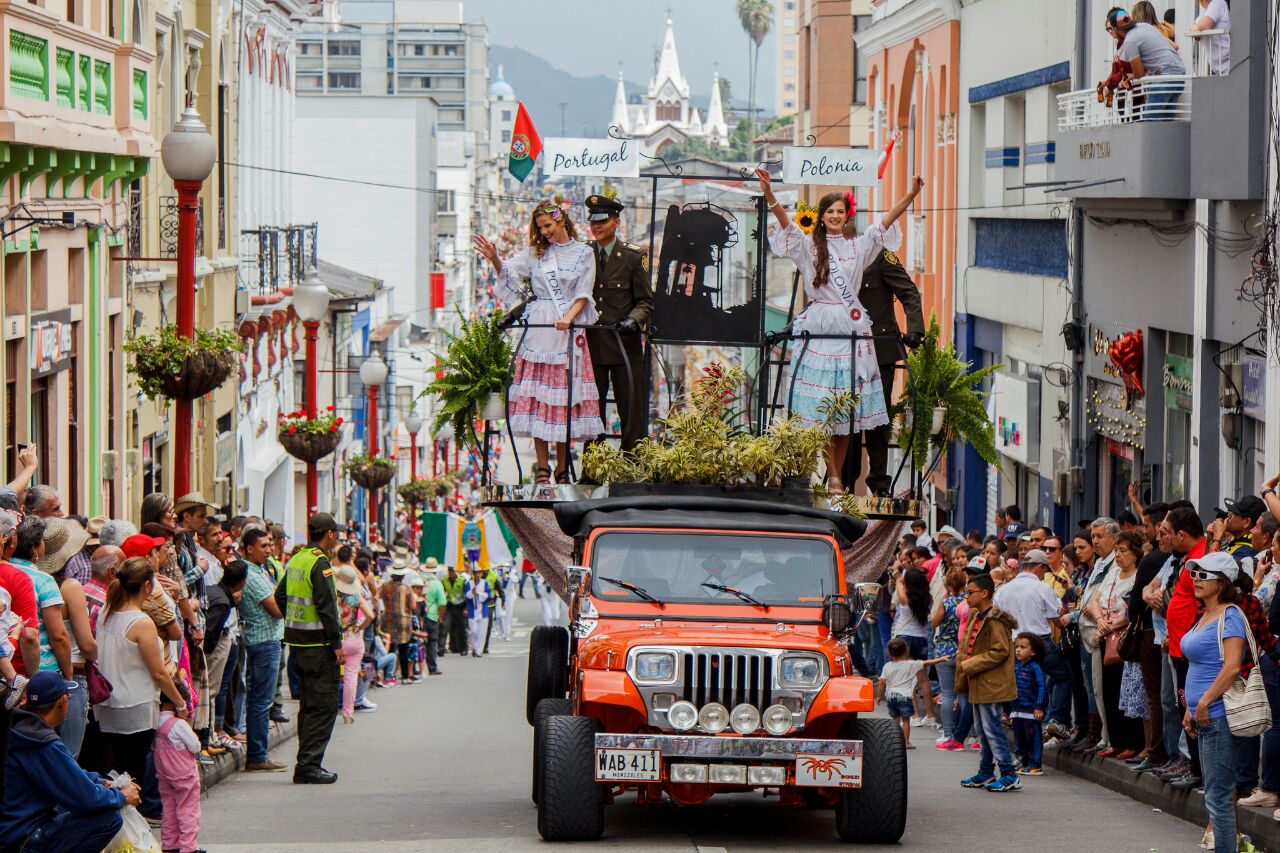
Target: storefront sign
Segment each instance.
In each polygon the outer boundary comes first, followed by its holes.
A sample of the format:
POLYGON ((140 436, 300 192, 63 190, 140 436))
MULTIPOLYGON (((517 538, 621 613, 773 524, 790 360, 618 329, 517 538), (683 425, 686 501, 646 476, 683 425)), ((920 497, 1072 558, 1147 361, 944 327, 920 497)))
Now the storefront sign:
POLYGON ((1264 358, 1245 355, 1242 359, 1242 397, 1243 411, 1245 415, 1258 420, 1265 420, 1266 394, 1266 362, 1264 358))
POLYGON ((785 147, 783 151, 783 182, 789 184, 808 184, 854 186, 878 186, 877 170, 880 153, 869 149, 801 147, 785 147))
POLYGON ((1190 412, 1192 407, 1194 388, 1193 376, 1194 360, 1188 357, 1166 354, 1163 367, 1164 404, 1167 409, 1190 412))
POLYGON ((1040 441, 1039 428, 1040 385, 1037 379, 1000 372, 994 375, 991 395, 994 402, 995 446, 1000 453, 1024 465, 1038 464, 1039 445, 1040 441))
POLYGON ((1145 400, 1130 400, 1124 386, 1090 377, 1087 381, 1086 392, 1086 415, 1088 426, 1100 435, 1140 449, 1144 448, 1146 424, 1145 400))
POLYGON ((30 356, 29 365, 33 378, 43 377, 62 370, 68 367, 72 350, 72 336, 71 313, 69 309, 36 316, 31 317, 30 329, 27 336, 30 356))
POLYGON ((1088 373, 1096 378, 1105 378, 1121 382, 1123 378, 1118 366, 1111 361, 1108 353, 1111 346, 1124 332, 1117 324, 1108 330, 1096 325, 1092 325, 1090 331, 1090 339, 1088 347, 1088 373))
POLYGON ((543 164, 549 176, 584 176, 617 178, 626 177, 639 177, 639 147, 631 140, 609 137, 602 139, 580 138, 549 138, 544 141, 543 164))

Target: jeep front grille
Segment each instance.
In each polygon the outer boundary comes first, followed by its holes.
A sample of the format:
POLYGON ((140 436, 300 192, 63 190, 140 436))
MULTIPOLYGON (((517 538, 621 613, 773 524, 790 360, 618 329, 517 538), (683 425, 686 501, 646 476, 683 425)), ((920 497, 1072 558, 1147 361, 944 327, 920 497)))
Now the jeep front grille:
POLYGON ((730 708, 745 702, 761 710, 772 704, 772 686, 774 682, 774 658, 771 654, 719 652, 691 652, 683 655, 683 678, 681 698, 690 701, 700 708, 710 701, 718 702, 730 708))

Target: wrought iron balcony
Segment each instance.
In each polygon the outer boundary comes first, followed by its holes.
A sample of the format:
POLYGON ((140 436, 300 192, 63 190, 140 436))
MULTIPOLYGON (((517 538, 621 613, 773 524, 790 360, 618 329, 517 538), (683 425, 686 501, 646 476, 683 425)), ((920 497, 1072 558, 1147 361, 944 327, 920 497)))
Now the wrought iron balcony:
POLYGON ((313 224, 282 227, 271 226, 241 231, 239 256, 241 287, 251 293, 264 296, 296 287, 305 276, 306 270, 318 264, 317 238, 319 225, 313 224))

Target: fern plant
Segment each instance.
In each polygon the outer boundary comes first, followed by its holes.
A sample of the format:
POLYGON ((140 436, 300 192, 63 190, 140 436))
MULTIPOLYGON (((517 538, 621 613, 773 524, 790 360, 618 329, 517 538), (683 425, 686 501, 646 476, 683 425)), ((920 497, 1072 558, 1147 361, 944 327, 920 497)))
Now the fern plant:
POLYGON ((982 381, 1001 368, 999 364, 974 370, 971 363, 960 359, 952 346, 940 346, 941 332, 935 313, 931 318, 922 344, 908 356, 904 401, 898 408, 911 412, 913 429, 900 429, 899 444, 911 457, 915 468, 922 469, 926 466, 931 450, 940 448, 949 440, 968 442, 988 464, 999 467, 999 459, 994 443, 994 427, 986 411, 986 393, 980 390, 982 381), (937 435, 930 434, 933 412, 936 407, 946 408, 942 429, 937 435))
POLYGON ((462 441, 475 445, 479 444, 475 422, 481 407, 490 395, 503 393, 511 379, 513 350, 510 342, 501 326, 503 311, 497 309, 489 315, 471 320, 461 316, 459 333, 447 335, 447 348, 444 356, 437 356, 437 370, 444 374, 432 382, 420 396, 435 395, 440 402, 432 427, 433 436, 448 422, 452 423, 454 434, 462 441))

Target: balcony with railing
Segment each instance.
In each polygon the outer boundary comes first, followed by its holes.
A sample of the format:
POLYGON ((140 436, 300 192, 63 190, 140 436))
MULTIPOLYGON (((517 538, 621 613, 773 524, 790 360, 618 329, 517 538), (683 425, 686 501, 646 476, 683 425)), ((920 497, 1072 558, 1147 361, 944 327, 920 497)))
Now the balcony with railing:
POLYGON ((1238 0, 1232 6, 1232 28, 1179 33, 1186 72, 1179 75, 1154 75, 1125 81, 1110 94, 1100 87, 1077 90, 1058 95, 1057 177, 1065 183, 1060 193, 1080 199, 1261 199, 1267 116, 1267 62, 1232 61, 1232 57, 1265 56, 1266 0, 1238 0))
POLYGON ((252 304, 270 304, 281 301, 301 283, 308 269, 318 265, 318 225, 314 224, 280 227, 269 226, 241 231, 239 251, 240 265, 240 288, 250 293, 252 304))

